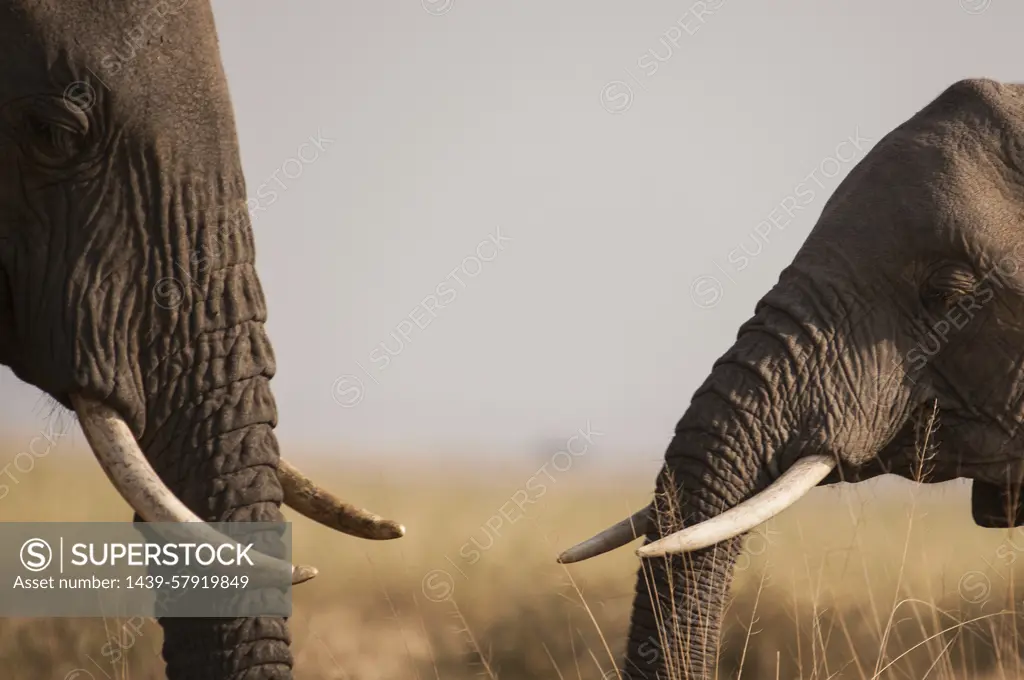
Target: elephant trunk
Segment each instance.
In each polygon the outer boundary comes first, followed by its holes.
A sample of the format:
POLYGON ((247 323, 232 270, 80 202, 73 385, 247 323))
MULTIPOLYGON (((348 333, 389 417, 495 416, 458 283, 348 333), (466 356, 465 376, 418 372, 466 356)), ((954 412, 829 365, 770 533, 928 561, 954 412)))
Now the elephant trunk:
MULTIPOLYGON (((178 443, 195 452, 181 457, 194 463, 187 468, 171 468, 180 478, 168 485, 205 521, 241 521, 284 522, 280 506, 283 495, 277 479, 278 444, 272 429, 276 417, 274 401, 265 375, 232 382, 208 395, 202 403, 184 415, 183 431, 189 433, 178 443)), ((291 679, 292 658, 289 648, 290 638, 285 619, 277 617, 228 619, 200 619, 164 618, 160 621, 165 633, 163 652, 169 679, 291 679)), ((170 459, 173 448, 166 451, 170 459)))
MULTIPOLYGON (((186 204, 178 222, 188 224, 199 249, 182 251, 161 273, 166 277, 153 293, 158 307, 165 312, 144 362, 143 388, 146 393, 146 429, 139 443, 159 477, 184 504, 202 520, 212 522, 245 521, 284 522, 281 507, 284 495, 277 474, 280 458, 276 436, 277 408, 269 383, 276 370, 274 354, 265 329, 265 299, 254 267, 255 248, 247 213, 225 215, 209 206, 236 202, 221 199, 190 209, 186 204), (168 295, 169 278, 174 277, 175 295, 168 295)), ((163 650, 169 680, 291 680, 293 662, 286 618, 266 616, 251 618, 217 619, 161 618, 165 636, 163 650)), ((238 189, 225 198, 245 194, 238 189)))
MULTIPOLYGON (((719 639, 723 605, 739 549, 739 538, 732 538, 707 548, 684 554, 644 559, 637 577, 623 676, 630 678, 712 678, 719 639)), ((678 435, 670 448, 675 458, 659 477, 655 506, 660 517, 683 516, 687 527, 711 518, 742 501, 745 495, 757 490, 758 471, 749 469, 717 471, 697 454, 684 452, 678 435), (678 497, 672 488, 681 489, 678 497)), ((647 541, 655 541, 668 532, 654 526, 646 535, 647 541)))
MULTIPOLYGON (((657 481, 652 520, 646 530, 647 545, 678 530, 715 518, 765 490, 804 451, 793 435, 797 422, 786 405, 796 403, 795 395, 808 387, 801 384, 800 358, 807 355, 790 317, 765 311, 743 326, 736 343, 717 363, 678 424, 657 481)), ((622 677, 697 680, 714 677, 724 604, 741 541, 734 531, 715 544, 689 552, 642 559, 638 574, 622 677)))

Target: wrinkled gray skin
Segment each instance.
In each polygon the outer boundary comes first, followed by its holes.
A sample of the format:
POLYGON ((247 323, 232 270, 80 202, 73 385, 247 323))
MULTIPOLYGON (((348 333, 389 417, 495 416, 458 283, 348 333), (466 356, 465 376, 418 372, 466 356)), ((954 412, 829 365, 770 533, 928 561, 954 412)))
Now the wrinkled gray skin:
MULTIPOLYGON (((268 382, 275 372, 274 356, 264 328, 265 301, 254 266, 254 248, 232 107, 222 66, 211 8, 207 0, 5 0, 0 3, 0 362, 66 406, 74 391, 101 400, 121 413, 162 479, 190 509, 207 521, 281 520, 282 490, 275 474, 280 454, 273 430, 278 415, 268 382), (88 83, 64 96, 65 88, 75 82, 88 83), (124 36, 139 41, 134 51, 124 36)), ((288 626, 283 618, 164 619, 164 656, 171 679, 291 679, 288 626)))
MULTIPOLYGON (((824 483, 861 480, 886 472, 932 481, 971 478, 974 522, 985 527, 1015 527, 1023 521, 1018 496, 1024 458, 1019 430, 1024 417, 1024 118, 1024 85, 1002 85, 990 80, 964 80, 951 86, 930 104, 880 141, 837 188, 795 259, 741 327, 734 345, 718 360, 678 424, 656 484, 659 512, 669 512, 667 493, 687 526, 717 515, 761 490, 803 454, 834 454, 840 466, 824 483), (933 408, 937 408, 932 456, 923 464, 916 452, 933 408)), ((723 603, 740 540, 734 539, 682 557, 646 559, 639 570, 623 674, 631 678, 711 678, 714 672, 723 603)), ((650 531, 648 542, 669 532, 650 531)))

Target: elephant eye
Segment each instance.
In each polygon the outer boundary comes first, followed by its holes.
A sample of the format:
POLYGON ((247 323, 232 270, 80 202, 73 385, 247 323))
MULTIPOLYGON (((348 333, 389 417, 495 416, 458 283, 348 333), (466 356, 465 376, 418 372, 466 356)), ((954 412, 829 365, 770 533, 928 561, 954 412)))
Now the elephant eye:
POLYGON ((55 162, 73 157, 78 152, 80 139, 75 132, 60 124, 45 120, 35 115, 30 115, 27 124, 29 133, 31 137, 30 144, 33 151, 41 160, 55 162))
POLYGON ((975 292, 978 282, 974 274, 970 269, 960 265, 952 264, 946 264, 935 269, 928 277, 922 296, 926 304, 934 308, 948 309, 956 305, 962 298, 975 292))
POLYGON ((34 159, 45 165, 52 165, 66 162, 78 154, 81 149, 89 129, 88 116, 73 102, 40 97, 33 102, 24 115, 24 127, 25 147, 34 159))

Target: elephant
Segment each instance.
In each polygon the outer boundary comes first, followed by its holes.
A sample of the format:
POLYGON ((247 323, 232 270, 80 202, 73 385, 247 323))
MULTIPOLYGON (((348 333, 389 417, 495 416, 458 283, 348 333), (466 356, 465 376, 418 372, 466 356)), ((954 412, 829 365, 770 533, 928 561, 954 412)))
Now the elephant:
MULTIPOLYGON (((277 408, 270 386, 276 361, 265 327, 267 308, 255 267, 255 248, 232 104, 224 72, 212 9, 208 0, 4 0, 0 12, 0 363, 77 415, 85 437, 112 484, 134 510, 135 522, 188 522, 202 538, 225 540, 208 522, 283 522, 282 503, 326 526, 357 537, 380 540, 403 536, 405 526, 343 502, 281 458, 275 433, 277 408)), ((160 618, 167 677, 173 680, 291 679, 293 662, 286 617, 259 616, 246 618, 160 618)), ((315 568, 291 565, 264 555, 262 566, 289 568, 295 585, 315 576, 315 568)))
POLYGON ((1002 83, 985 77, 957 80, 875 144, 835 188, 802 246, 736 333, 735 341, 713 364, 675 428, 656 481, 652 503, 606 531, 563 552, 557 561, 567 564, 596 556, 643 536, 627 640, 620 670, 623 678, 714 678, 724 604, 743 534, 786 509, 814 487, 893 474, 924 482, 969 479, 972 520, 980 527, 1006 529, 1024 524, 1021 484, 1024 477, 1024 406, 1024 84, 1002 83))

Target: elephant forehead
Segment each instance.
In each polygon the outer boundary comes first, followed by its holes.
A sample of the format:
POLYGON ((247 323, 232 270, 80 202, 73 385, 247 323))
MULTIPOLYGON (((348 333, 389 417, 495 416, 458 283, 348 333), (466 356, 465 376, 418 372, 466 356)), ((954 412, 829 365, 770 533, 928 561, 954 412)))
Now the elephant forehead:
MULTIPOLYGON (((197 129, 216 131, 230 117, 231 106, 221 62, 210 3, 185 0, 116 0, 100 3, 89 0, 15 0, 0 9, 0 57, 4 64, 4 76, 0 81, 0 101, 47 91, 59 94, 74 83, 83 83, 109 94, 117 118, 160 131, 169 141, 194 143, 197 129)), ((218 136, 230 136, 234 130, 228 129, 218 136)))
POLYGON ((970 81, 949 89, 928 106, 880 140, 842 182, 824 208, 808 242, 808 251, 842 244, 845 257, 869 257, 873 267, 890 260, 903 263, 944 258, 964 259, 981 264, 1005 255, 1009 247, 1024 241, 1024 101, 1021 87, 970 81))
POLYGON ((1003 242, 1022 239, 1021 218, 1024 208, 1024 86, 1004 85, 989 81, 964 81, 952 87, 903 126, 907 135, 919 140, 919 146, 933 149, 940 160, 930 178, 929 195, 940 223, 953 235, 963 233, 977 242, 967 244, 983 250, 994 244, 998 250, 1003 242))

